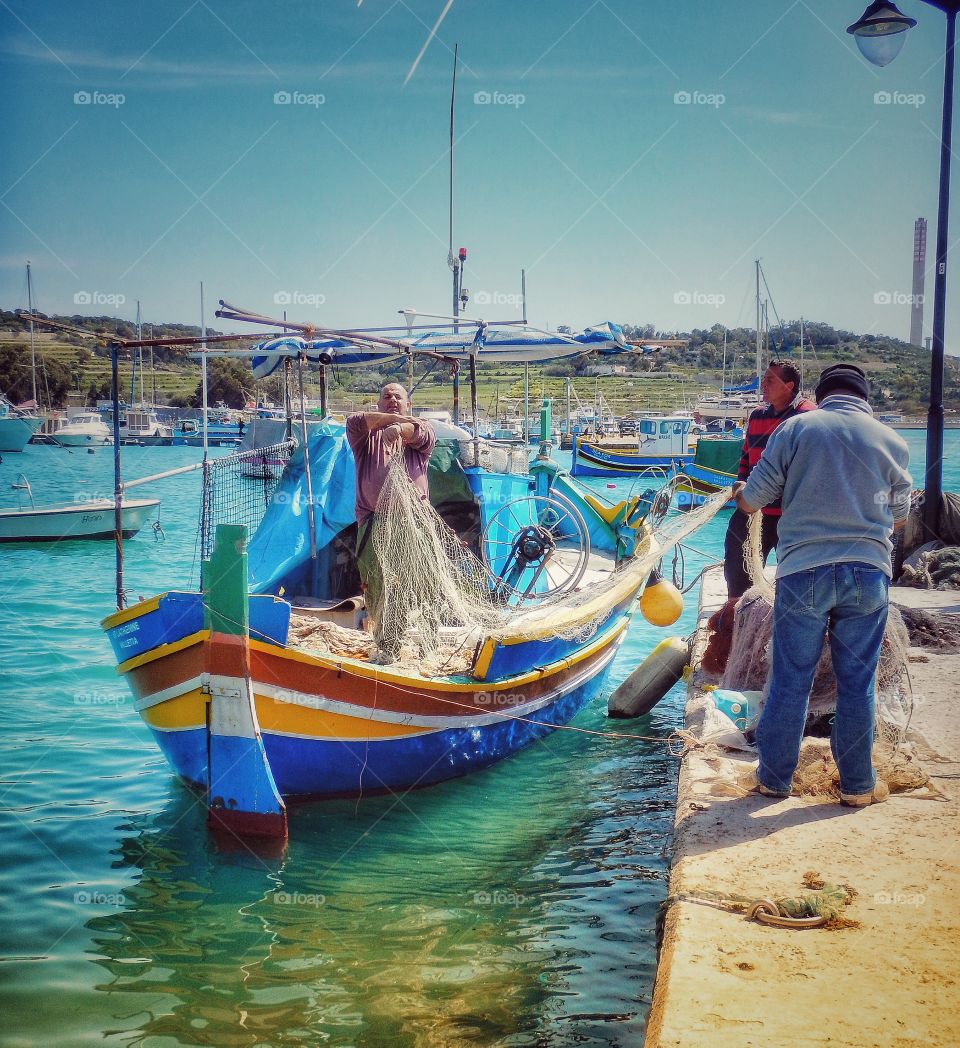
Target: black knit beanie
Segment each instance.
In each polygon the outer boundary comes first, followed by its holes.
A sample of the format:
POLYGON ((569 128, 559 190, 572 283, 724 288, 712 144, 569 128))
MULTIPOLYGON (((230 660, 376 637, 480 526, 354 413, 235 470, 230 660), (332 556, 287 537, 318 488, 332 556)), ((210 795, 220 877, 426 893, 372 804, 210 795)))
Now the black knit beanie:
POLYGON ((870 387, 864 371, 852 364, 836 364, 827 368, 822 372, 815 390, 815 396, 818 404, 828 396, 835 393, 842 393, 853 394, 865 400, 869 399, 870 387))

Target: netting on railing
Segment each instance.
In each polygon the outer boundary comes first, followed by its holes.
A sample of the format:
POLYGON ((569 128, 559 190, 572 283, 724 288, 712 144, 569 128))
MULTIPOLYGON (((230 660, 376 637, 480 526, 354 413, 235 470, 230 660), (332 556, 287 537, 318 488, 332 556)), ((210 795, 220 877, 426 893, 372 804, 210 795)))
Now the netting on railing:
POLYGON ((294 442, 290 441, 210 460, 204 470, 204 480, 200 527, 201 556, 205 559, 211 555, 217 526, 221 524, 245 524, 251 536, 258 527, 268 507, 295 446, 294 442))

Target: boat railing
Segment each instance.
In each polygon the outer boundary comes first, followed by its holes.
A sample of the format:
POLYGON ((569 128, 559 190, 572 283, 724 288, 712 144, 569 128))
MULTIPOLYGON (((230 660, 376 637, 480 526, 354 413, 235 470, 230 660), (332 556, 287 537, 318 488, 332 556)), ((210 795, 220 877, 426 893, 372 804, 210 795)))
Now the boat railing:
POLYGON ((17 491, 18 507, 18 511, 24 511, 22 491, 26 491, 29 498, 31 511, 36 508, 33 494, 28 478, 22 473, 18 473, 15 483, 12 485, 12 489, 17 491))

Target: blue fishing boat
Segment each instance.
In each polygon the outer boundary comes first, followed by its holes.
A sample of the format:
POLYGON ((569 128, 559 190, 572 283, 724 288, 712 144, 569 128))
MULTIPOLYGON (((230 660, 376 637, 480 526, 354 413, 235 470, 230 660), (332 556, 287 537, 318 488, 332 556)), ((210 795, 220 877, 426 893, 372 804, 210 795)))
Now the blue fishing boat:
POLYGON ((693 460, 693 454, 689 446, 690 432, 693 421, 687 414, 644 418, 639 421, 636 440, 614 442, 588 440, 578 436, 573 440, 573 460, 571 470, 572 476, 619 477, 672 473, 693 460))
POLYGON ((676 479, 676 506, 682 510, 689 510, 702 504, 724 488, 730 487, 737 479, 740 458, 743 446, 743 435, 701 435, 698 440, 693 461, 685 465, 676 479))

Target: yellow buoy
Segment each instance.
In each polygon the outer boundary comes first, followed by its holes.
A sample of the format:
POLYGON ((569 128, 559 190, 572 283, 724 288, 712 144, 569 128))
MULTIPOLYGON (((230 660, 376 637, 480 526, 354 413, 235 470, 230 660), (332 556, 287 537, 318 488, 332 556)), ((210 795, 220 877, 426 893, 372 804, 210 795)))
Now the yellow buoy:
POLYGON ((683 611, 684 605, 682 594, 673 584, 663 579, 657 571, 652 571, 640 600, 641 615, 651 624, 660 627, 670 626, 678 620, 683 611))

